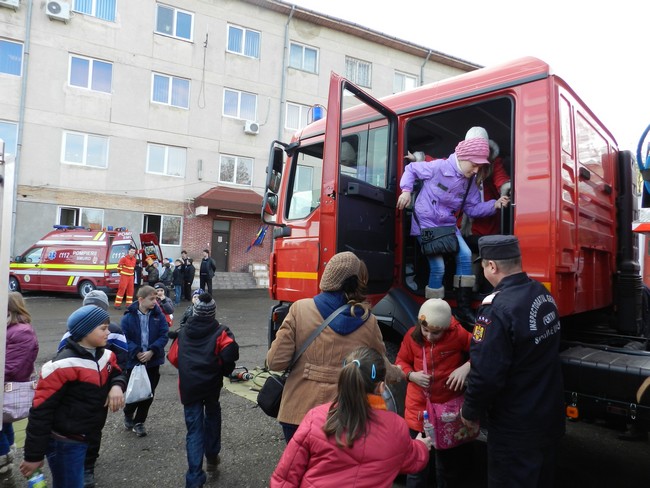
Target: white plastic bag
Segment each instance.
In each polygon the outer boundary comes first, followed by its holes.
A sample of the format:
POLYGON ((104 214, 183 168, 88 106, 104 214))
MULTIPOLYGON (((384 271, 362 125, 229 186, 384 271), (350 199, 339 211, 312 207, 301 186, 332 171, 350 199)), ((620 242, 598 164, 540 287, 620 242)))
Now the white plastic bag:
POLYGON ((129 379, 127 389, 125 395, 125 404, 134 403, 149 399, 153 396, 150 381, 144 364, 139 364, 132 369, 129 379))

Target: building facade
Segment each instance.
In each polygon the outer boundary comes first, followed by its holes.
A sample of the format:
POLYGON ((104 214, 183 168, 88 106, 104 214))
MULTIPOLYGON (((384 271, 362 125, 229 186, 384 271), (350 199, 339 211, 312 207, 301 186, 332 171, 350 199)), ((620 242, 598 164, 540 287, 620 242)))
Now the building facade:
POLYGON ((338 19, 276 0, 137 0, 0 0, 0 136, 6 143, 5 151, 15 156, 17 175, 12 255, 19 254, 58 223, 101 229, 111 226, 158 233, 165 256, 176 258, 184 248, 196 260, 207 247, 222 271, 247 271, 250 263, 267 263, 272 237, 261 238, 260 211, 270 144, 275 139, 286 141, 312 119, 314 105, 326 106, 330 71, 340 73, 378 97, 475 69, 477 65, 338 19))

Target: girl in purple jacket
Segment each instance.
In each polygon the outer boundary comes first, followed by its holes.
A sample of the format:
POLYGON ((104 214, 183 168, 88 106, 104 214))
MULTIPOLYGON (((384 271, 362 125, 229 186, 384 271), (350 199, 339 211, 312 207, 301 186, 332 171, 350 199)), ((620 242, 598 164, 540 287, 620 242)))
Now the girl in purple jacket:
MULTIPOLYGON (((5 383, 30 381, 39 349, 37 337, 31 325, 31 316, 27 310, 22 295, 18 292, 9 292, 8 299, 5 370, 5 383)), ((0 477, 4 480, 13 476, 12 469, 13 460, 15 455, 14 436, 14 431, 12 423, 3 423, 0 433, 0 477)))
MULTIPOLYGON (((406 166, 400 182, 401 193, 397 202, 397 209, 403 209, 411 205, 411 194, 416 179, 422 180, 422 186, 414 207, 414 216, 411 226, 411 234, 420 241, 420 229, 445 226, 455 226, 460 208, 469 218, 487 217, 495 214, 496 210, 508 205, 509 197, 503 196, 496 200, 482 201, 478 186, 471 183, 482 165, 490 164, 488 158, 490 152, 488 140, 478 137, 461 141, 449 158, 430 161, 415 161, 406 166)), ((456 273, 454 277, 454 285, 457 289, 458 319, 467 325, 474 326, 474 314, 471 308, 471 293, 476 280, 472 272, 471 251, 457 227, 456 234, 459 245, 459 250, 456 256, 456 273)), ((442 255, 427 255, 430 271, 428 285, 425 290, 426 298, 444 298, 445 292, 443 282, 445 267, 442 255)))

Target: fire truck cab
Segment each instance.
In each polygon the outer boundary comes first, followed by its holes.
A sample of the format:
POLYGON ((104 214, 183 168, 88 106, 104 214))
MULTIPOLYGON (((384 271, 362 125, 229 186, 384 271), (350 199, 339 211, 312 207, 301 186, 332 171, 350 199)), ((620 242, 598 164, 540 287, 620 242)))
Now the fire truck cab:
MULTIPOLYGON (((511 205, 499 215, 499 232, 519 237, 525 271, 550 289, 562 315, 563 356, 568 404, 579 405, 582 412, 611 409, 650 420, 650 406, 631 406, 638 387, 650 373, 649 332, 641 318, 641 281, 636 240, 632 232, 637 196, 633 173, 633 157, 629 151, 619 151, 613 136, 572 89, 541 60, 529 57, 496 66, 480 69, 377 100, 334 72, 331 77, 326 118, 309 124, 288 143, 273 141, 270 154, 261 220, 274 226, 270 270, 270 296, 278 301, 271 313, 268 337, 270 342, 292 302, 319 293, 318 284, 327 261, 337 252, 352 251, 366 262, 370 277, 368 292, 389 349, 395 351, 404 333, 417 321, 417 311, 424 298, 428 264, 410 230, 412 211, 395 209, 408 152, 420 151, 436 159, 448 157, 472 126, 482 126, 499 147, 505 170, 511 181, 511 205), (628 359, 634 349, 634 367, 615 372, 615 362, 628 359), (612 354, 590 361, 588 351, 605 350, 612 354)), ((478 290, 474 297, 477 305, 484 295, 478 290)), ((451 275, 445 281, 447 292, 451 292, 451 275)), ((454 305, 452 293, 445 297, 454 305)))
MULTIPOLYGON (((127 254, 130 246, 137 247, 130 231, 123 229, 97 231, 75 226, 54 226, 54 230, 44 236, 23 253, 16 256, 10 265, 9 288, 13 291, 47 291, 77 293, 84 297, 91 291, 97 289, 114 293, 119 285, 119 275, 117 265, 120 259, 127 254)), ((146 255, 162 260, 162 255, 156 234, 144 233, 139 235, 142 246, 141 255, 146 249, 146 255)))

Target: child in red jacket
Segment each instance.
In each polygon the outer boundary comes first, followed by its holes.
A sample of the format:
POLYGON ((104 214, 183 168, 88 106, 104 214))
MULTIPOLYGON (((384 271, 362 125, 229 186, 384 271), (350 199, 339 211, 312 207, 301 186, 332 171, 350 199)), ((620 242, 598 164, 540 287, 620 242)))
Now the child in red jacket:
MULTIPOLYGON (((470 368, 468 356, 472 335, 451 315, 451 308, 443 299, 429 299, 421 307, 418 314, 418 323, 405 334, 395 363, 401 367, 406 375, 407 385, 405 417, 411 431, 411 437, 423 432, 423 412, 427 407, 426 402, 427 396, 432 403, 444 403, 461 394, 470 368), (424 360, 427 364, 427 373, 424 372, 424 360)), ((437 476, 443 486, 456 486, 455 482, 460 473, 463 445, 455 448, 444 450, 436 450, 434 456, 437 476)), ((428 465, 422 472, 407 476, 407 486, 423 486, 429 474, 428 465)))

